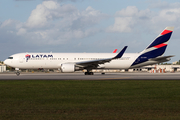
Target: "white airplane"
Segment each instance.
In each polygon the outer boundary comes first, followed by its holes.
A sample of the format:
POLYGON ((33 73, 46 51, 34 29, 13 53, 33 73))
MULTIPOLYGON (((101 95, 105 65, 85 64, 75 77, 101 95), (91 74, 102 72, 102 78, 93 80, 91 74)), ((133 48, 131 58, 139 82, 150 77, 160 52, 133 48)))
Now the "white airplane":
POLYGON ((36 69, 40 68, 49 69, 56 69, 60 70, 65 73, 73 72, 86 69, 85 75, 93 75, 92 69, 125 69, 142 67, 143 66, 155 64, 168 61, 170 60, 170 57, 174 57, 172 55, 168 56, 163 56, 170 38, 173 31, 174 27, 166 27, 164 31, 145 49, 142 52, 138 53, 124 53, 127 47, 126 45, 117 55, 113 55, 116 53, 20 53, 12 55, 5 60, 4 63, 9 66, 14 67, 17 72, 15 73, 18 75, 20 74, 19 69, 36 69))

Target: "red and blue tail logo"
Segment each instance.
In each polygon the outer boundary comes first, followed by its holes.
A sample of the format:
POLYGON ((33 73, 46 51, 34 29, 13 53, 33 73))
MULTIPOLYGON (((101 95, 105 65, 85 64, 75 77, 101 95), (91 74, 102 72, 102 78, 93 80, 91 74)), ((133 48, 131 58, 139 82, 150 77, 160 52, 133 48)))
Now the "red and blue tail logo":
MULTIPOLYGON (((144 52, 147 51, 149 51, 148 49, 153 48, 151 47, 158 48, 166 47, 170 38, 174 28, 172 27, 167 27, 153 42, 146 48, 144 52)), ((151 51, 153 50, 150 50, 150 52, 151 51)), ((164 51, 163 52, 164 54, 164 51)))
POLYGON ((141 52, 141 54, 132 65, 134 65, 145 62, 152 58, 157 58, 155 57, 161 56, 163 55, 166 49, 168 43, 173 31, 174 27, 166 27, 164 31, 149 45, 146 49, 141 52), (141 59, 142 58, 144 59, 141 59))

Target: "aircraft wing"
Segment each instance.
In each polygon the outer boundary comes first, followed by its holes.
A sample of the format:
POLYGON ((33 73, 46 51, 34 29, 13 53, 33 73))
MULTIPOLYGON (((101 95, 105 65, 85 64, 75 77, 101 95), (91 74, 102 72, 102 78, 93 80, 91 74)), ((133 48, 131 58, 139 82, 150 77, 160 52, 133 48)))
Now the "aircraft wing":
POLYGON ((87 68, 97 68, 98 66, 98 64, 103 64, 107 62, 109 62, 114 59, 121 58, 122 57, 124 53, 127 48, 127 46, 125 46, 116 56, 112 58, 102 59, 89 61, 78 62, 74 64, 77 66, 87 68))
POLYGON ((169 55, 171 56, 161 56, 156 58, 148 59, 151 61, 169 61, 170 59, 170 57, 174 57, 174 55, 169 55))

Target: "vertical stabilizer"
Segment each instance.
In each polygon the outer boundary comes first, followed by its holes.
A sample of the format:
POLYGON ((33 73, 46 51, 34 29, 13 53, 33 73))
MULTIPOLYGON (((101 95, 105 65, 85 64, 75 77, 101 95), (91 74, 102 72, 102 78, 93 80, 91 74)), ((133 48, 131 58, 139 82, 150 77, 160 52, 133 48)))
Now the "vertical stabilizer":
POLYGON ((161 35, 160 33, 157 38, 144 50, 140 53, 142 54, 146 54, 150 56, 149 57, 153 58, 163 55, 165 51, 168 44, 170 38, 172 34, 174 27, 166 27, 162 33, 161 31, 161 35))
POLYGON ((172 34, 174 27, 166 27, 163 32, 161 32, 155 40, 145 49, 141 52, 137 59, 133 62, 132 66, 136 66, 144 63, 145 62, 150 61, 148 60, 153 59, 163 55, 165 51, 168 44, 170 38, 172 34))

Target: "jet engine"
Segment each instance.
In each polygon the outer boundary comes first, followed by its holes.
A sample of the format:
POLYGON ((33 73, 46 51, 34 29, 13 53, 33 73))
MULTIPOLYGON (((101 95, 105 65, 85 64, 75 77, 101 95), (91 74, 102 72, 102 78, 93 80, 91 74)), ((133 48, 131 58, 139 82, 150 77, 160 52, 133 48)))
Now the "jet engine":
POLYGON ((67 64, 61 64, 61 71, 65 73, 75 72, 75 65, 74 64, 70 64, 66 63, 67 64))

